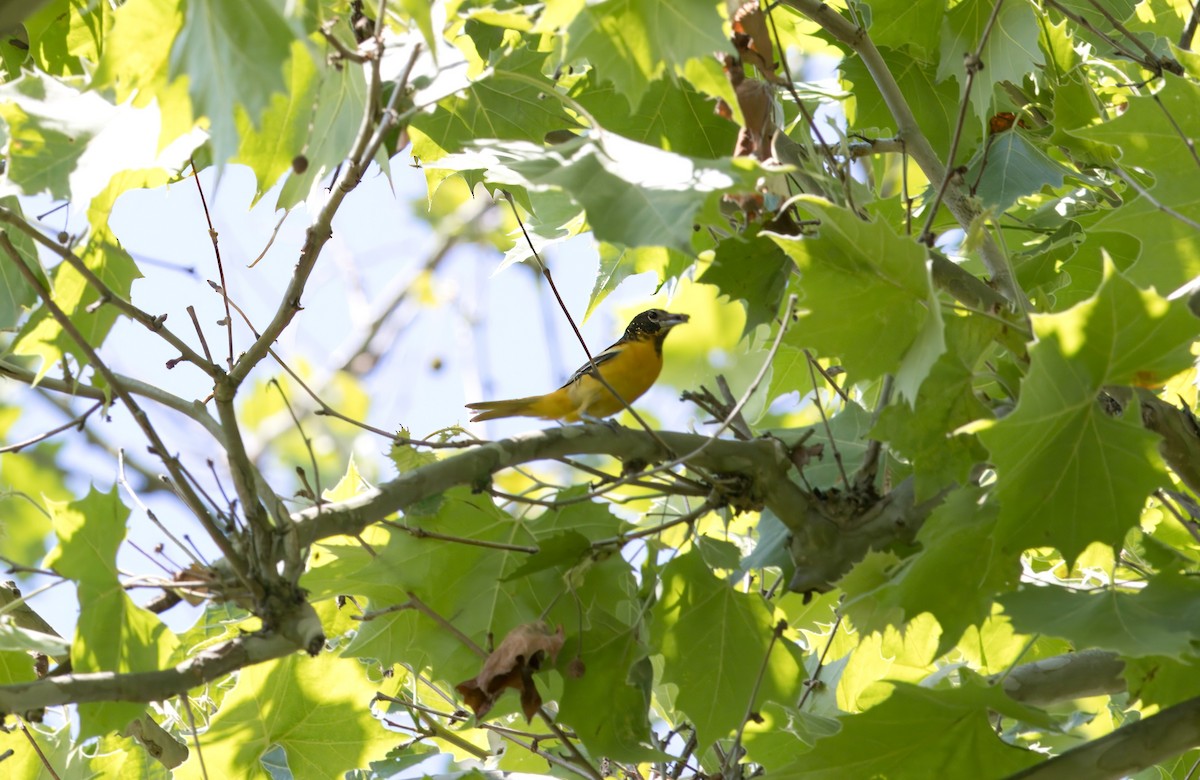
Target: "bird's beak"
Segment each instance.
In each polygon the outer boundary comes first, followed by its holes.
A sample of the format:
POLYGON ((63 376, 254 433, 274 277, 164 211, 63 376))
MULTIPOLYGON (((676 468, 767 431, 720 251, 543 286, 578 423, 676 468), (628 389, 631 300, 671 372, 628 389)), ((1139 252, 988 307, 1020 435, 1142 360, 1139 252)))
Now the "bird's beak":
POLYGON ((689 315, 684 314, 668 313, 666 317, 659 321, 660 328, 669 329, 681 324, 688 322, 690 318, 689 315))

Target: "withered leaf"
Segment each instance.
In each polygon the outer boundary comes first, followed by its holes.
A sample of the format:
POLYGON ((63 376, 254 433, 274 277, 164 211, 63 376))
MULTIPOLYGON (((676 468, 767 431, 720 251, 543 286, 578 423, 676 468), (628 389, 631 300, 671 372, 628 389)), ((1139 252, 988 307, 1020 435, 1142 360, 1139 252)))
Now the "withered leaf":
POLYGON ((774 49, 766 18, 757 0, 751 0, 742 5, 734 14, 732 20, 732 28, 735 33, 734 43, 743 61, 752 64, 767 80, 777 83, 784 83, 776 73, 777 64, 774 57, 774 49))
POLYGON ((551 633, 545 623, 539 621, 520 625, 511 630, 485 661, 479 675, 458 684, 456 688, 478 718, 485 717, 505 689, 512 688, 521 692, 522 710, 528 721, 540 710, 542 701, 533 679, 533 673, 537 671, 548 656, 553 663, 565 640, 563 628, 560 624, 556 632, 551 633))

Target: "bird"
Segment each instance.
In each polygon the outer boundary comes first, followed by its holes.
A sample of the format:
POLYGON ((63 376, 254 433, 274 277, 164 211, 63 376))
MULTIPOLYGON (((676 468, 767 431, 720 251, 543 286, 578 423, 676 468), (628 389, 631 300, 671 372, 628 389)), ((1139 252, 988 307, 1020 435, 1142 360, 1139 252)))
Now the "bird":
POLYGON ((520 398, 479 402, 467 404, 467 408, 477 412, 471 422, 519 416, 558 420, 567 422, 608 417, 624 408, 622 401, 630 404, 646 392, 658 378, 662 367, 662 348, 664 340, 673 328, 688 321, 689 315, 668 312, 660 309, 649 309, 638 314, 631 320, 620 339, 577 370, 561 388, 547 394, 520 398), (596 377, 597 371, 620 397, 616 397, 596 377))

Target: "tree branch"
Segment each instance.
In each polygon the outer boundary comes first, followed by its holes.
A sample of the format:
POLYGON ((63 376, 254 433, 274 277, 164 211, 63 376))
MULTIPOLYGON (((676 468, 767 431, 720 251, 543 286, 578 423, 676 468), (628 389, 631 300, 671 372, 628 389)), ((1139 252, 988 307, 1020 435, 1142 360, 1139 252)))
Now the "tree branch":
POLYGON ((1120 780, 1200 745, 1200 696, 1186 701, 1146 718, 1126 725, 1107 735, 1011 776, 1009 780, 1036 778, 1040 780, 1073 780, 1086 777, 1090 780, 1120 780))
POLYGON ((204 651, 171 669, 150 672, 121 674, 106 672, 55 676, 27 683, 0 686, 0 713, 21 713, 46 707, 74 703, 113 701, 145 702, 165 700, 247 666, 282 657, 298 651, 299 644, 277 633, 269 635, 253 634, 231 640, 204 651))
MULTIPOLYGON (((919 126, 899 86, 872 40, 864 29, 857 27, 821 0, 781 0, 786 4, 814 21, 839 41, 859 55, 880 92, 897 125, 897 137, 904 141, 905 147, 930 182, 942 182, 946 176, 946 169, 919 126)), ((1026 308, 1025 296, 1013 276, 1008 262, 990 235, 985 233, 981 248, 981 257, 995 284, 1007 299, 1022 309, 1026 308)), ((946 189, 945 204, 963 229, 968 230, 979 212, 967 193, 953 181, 946 189)))

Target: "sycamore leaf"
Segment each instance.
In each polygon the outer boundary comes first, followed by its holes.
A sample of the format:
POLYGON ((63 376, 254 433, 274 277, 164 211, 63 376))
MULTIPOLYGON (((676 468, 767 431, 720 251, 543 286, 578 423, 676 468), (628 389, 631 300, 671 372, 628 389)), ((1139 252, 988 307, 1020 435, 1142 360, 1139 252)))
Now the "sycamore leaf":
POLYGON ((971 162, 965 175, 966 181, 977 182, 972 190, 980 199, 985 207, 993 207, 998 213, 1006 211, 1021 197, 1039 192, 1045 187, 1058 187, 1063 184, 1064 176, 1074 172, 1049 157, 1032 143, 1020 129, 1015 129, 992 136, 988 144, 971 162))
MULTIPOLYGON (((885 221, 865 222, 852 213, 816 198, 804 197, 800 205, 822 220, 818 237, 797 238, 777 235, 771 236, 796 263, 801 273, 794 287, 799 292, 802 315, 785 337, 785 342, 797 347, 814 347, 820 354, 838 357, 850 373, 851 381, 862 382, 899 369, 908 352, 916 348, 921 354, 921 367, 911 374, 909 384, 920 382, 944 347, 928 349, 917 342, 932 315, 929 309, 935 299, 923 248, 911 239, 899 235, 885 221), (847 326, 848 313, 856 319, 854 327, 847 326)), ((939 340, 941 328, 937 324, 933 336, 939 340)))
POLYGON ((597 137, 580 138, 548 148, 526 142, 479 141, 467 152, 442 158, 426 167, 481 175, 490 185, 522 187, 532 191, 561 191, 582 205, 596 239, 630 247, 643 246, 669 247, 690 254, 694 222, 702 208, 723 193, 752 187, 757 167, 747 162, 697 160, 605 133, 597 137))
MULTIPOLYGON (((6 256, 0 258, 0 331, 13 330, 26 309, 31 308, 37 299, 36 292, 10 258, 6 256)), ((41 267, 33 240, 27 235, 19 231, 11 230, 5 232, 20 256, 23 263, 45 283, 45 275, 41 267)), ((22 213, 18 199, 14 195, 0 199, 0 205, 20 217, 22 213)))
POLYGON ((562 101, 550 94, 557 88, 543 73, 548 55, 520 48, 487 71, 460 93, 440 100, 433 112, 420 114, 412 119, 412 127, 421 132, 414 137, 413 156, 425 163, 433 162, 449 154, 462 151, 477 139, 521 140, 541 143, 548 132, 573 128, 578 124, 564 110, 562 101), (520 79, 508 75, 517 74, 520 79))
POLYGON ((716 114, 713 101, 687 82, 671 83, 667 78, 653 82, 634 110, 630 111, 627 101, 610 86, 599 86, 590 78, 578 83, 572 94, 596 119, 607 130, 636 141, 660 147, 665 150, 703 159, 717 159, 731 154, 737 137, 738 125, 716 114))
POLYGON ((1200 583, 1175 573, 1160 573, 1150 578, 1144 588, 1133 592, 1109 588, 1089 593, 1073 591, 1063 588, 1026 585, 1020 591, 1002 596, 1000 601, 1018 631, 1025 633, 1041 633, 1066 639, 1077 647, 1095 647, 1112 650, 1126 657, 1165 656, 1180 660, 1200 649, 1200 633, 1195 628, 1200 617, 1200 583))
POLYGON ((199 755, 193 750, 187 762, 174 772, 177 779, 194 780, 204 777, 239 777, 267 775, 262 759, 275 745, 283 748, 292 777, 298 780, 340 777, 346 772, 382 756, 397 740, 372 715, 370 706, 377 688, 361 665, 347 662, 330 652, 313 657, 297 654, 270 662, 249 666, 239 672, 236 685, 226 695, 204 736, 202 769, 199 755))
POLYGON ((1003 743, 991 725, 991 711, 998 711, 1015 718, 1034 712, 1009 700, 1000 689, 974 684, 954 689, 932 690, 904 683, 879 683, 892 689, 886 700, 863 713, 843 717, 840 733, 822 740, 794 764, 766 775, 766 780, 840 780, 847 777, 886 777, 890 780, 924 780, 928 778, 1005 777, 1042 760, 1041 755, 1003 743))
POLYGON ((900 627, 925 611, 934 615, 942 629, 936 654, 941 656, 956 644, 968 626, 978 625, 989 616, 995 592, 1019 572, 1008 570, 1016 567, 998 563, 991 554, 998 512, 995 503, 984 500, 983 491, 977 488, 962 488, 949 495, 923 524, 917 536, 921 550, 902 561, 883 579, 868 583, 865 589, 848 589, 849 577, 840 584, 846 594, 845 611, 860 631, 869 632, 893 625, 900 627))
POLYGON ((722 32, 722 21, 713 0, 656 0, 650 3, 639 0, 604 0, 584 6, 567 31, 567 60, 586 60, 602 79, 613 82, 618 92, 627 98, 631 107, 637 106, 651 81, 658 79, 666 70, 681 67, 691 58, 711 57, 713 53, 732 48, 722 32))
MULTIPOLYGON (((1043 60, 1038 46, 1039 34, 1038 21, 1031 6, 1021 3, 1003 3, 979 56, 985 67, 977 73, 969 96, 977 118, 987 116, 992 99, 992 85, 1006 81, 1021 83, 1026 73, 1043 60)), ((976 52, 994 7, 992 0, 965 0, 949 10, 943 20, 937 79, 943 81, 952 76, 959 82, 960 90, 965 89, 966 75, 963 55, 976 52)))
MULTIPOLYGON (((134 604, 121 586, 116 565, 116 553, 125 536, 128 510, 120 503, 115 487, 110 493, 100 493, 93 488, 85 498, 72 502, 47 502, 58 544, 46 557, 45 565, 77 583, 80 612, 71 651, 72 668, 78 673, 99 672, 143 672, 164 668, 177 644, 176 638, 156 616, 134 604)), ((81 732, 83 736, 97 736, 123 727, 145 709, 142 704, 117 702, 80 704, 81 732)))
POLYGON ((0 86, 0 115, 8 125, 8 179, 26 194, 48 194, 57 199, 70 199, 86 207, 122 173, 143 168, 179 169, 200 139, 197 134, 159 152, 160 113, 157 107, 136 108, 129 102, 116 107, 93 91, 78 91, 44 75, 25 74, 20 80, 0 86))
POLYGON ((1105 231, 1122 231, 1135 237, 1142 243, 1138 262, 1126 272, 1135 283, 1156 286, 1166 293, 1200 274, 1200 232, 1192 225, 1200 219, 1200 190, 1195 185, 1196 166, 1192 144, 1200 135, 1200 86, 1185 78, 1164 74, 1162 89, 1154 96, 1130 97, 1127 109, 1111 121, 1074 131, 1073 135, 1092 141, 1102 142, 1119 149, 1123 166, 1143 169, 1153 176, 1154 182, 1142 185, 1151 193, 1149 198, 1127 189, 1129 202, 1120 208, 1111 210, 1095 223, 1095 228, 1105 231), (1164 205, 1184 219, 1162 211, 1164 205))
POLYGON ((777 315, 790 275, 795 269, 795 265, 776 243, 763 236, 754 236, 748 240, 742 237, 729 237, 719 243, 712 263, 699 278, 697 282, 716 285, 723 295, 742 302, 747 312, 744 333, 749 333, 762 324, 771 322, 777 315))
POLYGON ((257 126, 274 93, 286 91, 287 85, 283 79, 284 65, 292 53, 291 45, 295 37, 283 15, 270 0, 212 0, 208 2, 187 2, 184 22, 170 52, 169 77, 172 81, 185 76, 196 113, 209 118, 215 160, 221 165, 237 152, 239 141, 233 106, 242 106, 253 125, 257 126))
POLYGON ((893 49, 907 49, 914 55, 913 59, 919 59, 925 62, 935 62, 939 43, 941 23, 947 4, 942 0, 869 0, 870 22, 869 28, 873 42, 879 47, 893 49))
POLYGON ((639 639, 639 629, 626 624, 607 611, 594 611, 589 626, 579 638, 571 637, 565 646, 565 657, 573 658, 564 677, 563 694, 560 703, 560 720, 570 725, 593 755, 605 755, 616 761, 645 761, 662 760, 662 753, 649 746, 651 738, 649 715, 653 674, 646 645, 639 639), (604 707, 595 706, 598 701, 604 701, 604 707), (580 673, 570 674, 571 667, 580 673))
POLYGON ((745 711, 728 703, 738 701, 754 688, 761 667, 766 668, 759 700, 790 701, 804 675, 787 642, 772 643, 773 619, 771 611, 760 596, 736 592, 713 575, 698 552, 694 551, 674 558, 665 568, 662 575, 663 593, 654 610, 652 642, 664 655, 663 680, 679 687, 675 705, 694 723, 701 748, 725 736, 740 724, 745 711), (703 653, 694 652, 696 648, 706 648, 703 653))
POLYGON ((1190 346, 1200 327, 1182 300, 1170 303, 1153 292, 1139 290, 1108 265, 1102 285, 1093 297, 1060 314, 1034 316, 1033 324, 1038 340, 1030 350, 1031 364, 1015 411, 979 433, 998 470, 997 496, 1002 507, 998 533, 1007 555, 1036 546, 1054 546, 1071 562, 1090 542, 1099 541, 1117 548, 1140 514, 1146 495, 1165 478, 1156 448, 1157 436, 1145 429, 1133 414, 1110 417, 1094 399, 1105 384, 1157 385, 1192 364, 1190 346))

